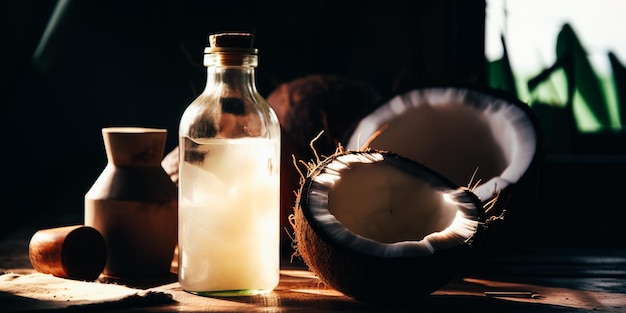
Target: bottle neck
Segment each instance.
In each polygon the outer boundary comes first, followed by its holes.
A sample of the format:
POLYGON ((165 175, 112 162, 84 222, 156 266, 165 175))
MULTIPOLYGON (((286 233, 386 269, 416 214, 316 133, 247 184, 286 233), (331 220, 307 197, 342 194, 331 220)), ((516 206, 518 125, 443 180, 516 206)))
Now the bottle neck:
POLYGON ((230 53, 217 53, 213 54, 205 54, 204 63, 207 68, 206 90, 218 88, 221 89, 223 94, 229 96, 244 96, 239 93, 256 93, 255 78, 255 72, 258 61, 257 55, 230 53))
POLYGON ((250 67, 258 67, 258 55, 254 54, 238 52, 210 52, 204 54, 204 60, 203 62, 206 67, 215 66, 220 66, 235 67, 239 66, 250 67))

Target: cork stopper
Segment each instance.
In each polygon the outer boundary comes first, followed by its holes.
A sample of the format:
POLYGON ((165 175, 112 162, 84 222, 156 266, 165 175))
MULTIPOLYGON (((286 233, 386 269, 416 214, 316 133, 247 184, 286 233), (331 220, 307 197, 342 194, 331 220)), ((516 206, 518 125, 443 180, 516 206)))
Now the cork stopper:
POLYGON ((209 46, 205 48, 205 53, 227 52, 231 52, 251 54, 257 54, 257 49, 253 48, 254 40, 254 34, 243 32, 226 32, 224 33, 217 33, 209 36, 209 46))
POLYGON ((253 44, 254 36, 249 33, 217 33, 209 36, 209 43, 211 47, 220 47, 243 48, 253 48, 253 44))
POLYGON ((71 279, 92 281, 98 278, 104 269, 108 253, 105 241, 103 237, 99 231, 89 226, 81 225, 73 225, 39 230, 32 237, 29 244, 29 258, 33 268, 39 272, 46 274, 51 274, 58 277, 71 279))

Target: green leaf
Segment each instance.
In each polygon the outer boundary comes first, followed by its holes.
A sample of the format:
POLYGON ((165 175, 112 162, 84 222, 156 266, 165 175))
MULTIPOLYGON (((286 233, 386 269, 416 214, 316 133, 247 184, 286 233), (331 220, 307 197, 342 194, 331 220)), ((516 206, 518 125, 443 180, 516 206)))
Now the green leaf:
POLYGON ((489 85, 492 87, 502 89, 513 94, 517 96, 518 95, 516 86, 515 79, 509 60, 504 37, 501 35, 500 37, 503 49, 503 55, 500 59, 493 61, 488 64, 489 76, 489 85))
MULTIPOLYGON (((571 26, 565 23, 558 35, 557 40, 556 51, 557 59, 564 59, 569 61, 564 68, 570 87, 572 83, 575 89, 579 91, 589 110, 603 127, 610 127, 611 123, 607 103, 600 80, 595 73, 587 57, 587 53, 581 44, 571 26)), ((573 88, 569 88, 569 97, 568 102, 573 101, 573 88)))
POLYGON ((626 67, 619 61, 617 57, 611 50, 608 54, 612 70, 614 86, 616 91, 617 98, 616 100, 618 107, 619 112, 620 124, 622 127, 626 126, 626 67))
MULTIPOLYGON (((544 69, 538 74, 533 77, 531 77, 527 83, 528 88, 531 92, 538 88, 542 83, 547 81, 553 73, 554 73, 558 70, 567 66, 567 62, 564 57, 556 60, 554 64, 548 68, 544 69)), ((567 106, 571 103, 567 103, 566 106, 567 106)), ((573 89, 572 87, 568 89, 573 89)))

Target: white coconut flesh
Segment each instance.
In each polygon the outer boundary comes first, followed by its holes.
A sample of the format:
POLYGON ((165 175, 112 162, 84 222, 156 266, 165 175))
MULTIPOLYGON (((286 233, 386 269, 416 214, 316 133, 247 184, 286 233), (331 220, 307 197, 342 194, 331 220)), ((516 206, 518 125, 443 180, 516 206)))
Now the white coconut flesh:
POLYGON ((353 150, 362 149, 367 140, 373 138, 368 144, 369 148, 391 151, 420 163, 436 171, 460 186, 468 186, 474 182, 473 192, 485 203, 495 198, 501 190, 517 182, 528 169, 537 152, 537 139, 536 128, 526 111, 516 102, 481 91, 461 88, 443 87, 433 87, 413 90, 395 97, 378 108, 360 121, 352 132, 346 145, 346 149, 353 150))
POLYGON ((409 159, 384 151, 375 151, 352 151, 337 155, 318 165, 315 171, 309 174, 309 183, 302 191, 306 194, 301 196, 301 205, 311 224, 319 229, 318 233, 328 241, 340 246, 344 249, 376 257, 391 258, 428 256, 439 250, 463 245, 476 233, 482 211, 480 203, 476 197, 464 188, 460 188, 431 170, 409 159))

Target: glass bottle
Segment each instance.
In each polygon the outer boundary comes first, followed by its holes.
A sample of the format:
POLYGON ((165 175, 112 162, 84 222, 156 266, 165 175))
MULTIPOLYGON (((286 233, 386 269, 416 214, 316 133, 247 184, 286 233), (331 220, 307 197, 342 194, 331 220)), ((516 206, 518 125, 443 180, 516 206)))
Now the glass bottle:
POLYGON ((280 126, 276 115, 268 103, 257 91, 255 80, 255 71, 258 64, 258 50, 253 48, 253 35, 248 33, 220 33, 209 36, 209 46, 205 47, 204 64, 207 69, 206 88, 186 109, 181 118, 179 130, 180 143, 179 186, 179 251, 178 270, 179 282, 183 290, 195 294, 209 296, 251 295, 270 292, 278 285, 280 264, 280 190, 280 126))

